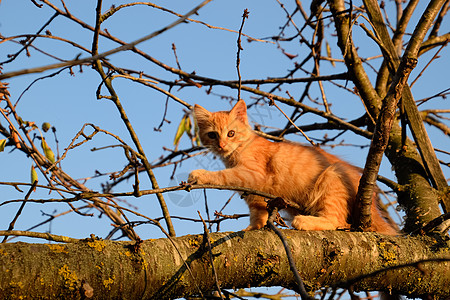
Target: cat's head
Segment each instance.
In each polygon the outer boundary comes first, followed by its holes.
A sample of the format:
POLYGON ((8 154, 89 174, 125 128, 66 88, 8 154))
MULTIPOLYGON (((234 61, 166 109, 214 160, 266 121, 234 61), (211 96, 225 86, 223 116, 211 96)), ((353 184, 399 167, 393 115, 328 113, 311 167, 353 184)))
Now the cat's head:
POLYGON ((194 108, 194 114, 198 127, 200 139, 203 145, 222 157, 226 158, 227 157, 237 150, 247 145, 253 134, 248 122, 246 103, 241 99, 230 111, 226 111, 210 112, 201 106, 196 104, 194 108))

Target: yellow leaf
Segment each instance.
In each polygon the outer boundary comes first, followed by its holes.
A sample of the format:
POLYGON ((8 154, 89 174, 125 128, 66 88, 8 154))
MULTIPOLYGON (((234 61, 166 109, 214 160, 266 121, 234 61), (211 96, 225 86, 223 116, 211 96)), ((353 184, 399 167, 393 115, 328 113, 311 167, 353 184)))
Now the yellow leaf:
POLYGON ((46 142, 44 138, 42 138, 41 143, 42 148, 46 157, 51 163, 55 163, 55 157, 53 152, 46 142))
POLYGON ((37 174, 33 165, 31 167, 31 181, 32 185, 36 180, 37 182, 38 178, 37 174))
POLYGON ((180 140, 182 136, 186 130, 186 120, 185 120, 187 116, 185 115, 184 115, 178 127, 174 140, 174 145, 177 146, 178 146, 180 140))
MULTIPOLYGON (((326 47, 327 57, 331 59, 332 59, 331 48, 328 42, 326 42, 326 47)), ((334 68, 335 66, 335 62, 332 60, 330 60, 331 63, 334 68)))
POLYGON ((200 146, 201 145, 200 141, 200 137, 199 135, 197 123, 196 122, 194 117, 194 123, 195 121, 194 128, 194 136, 193 140, 196 142, 197 146, 200 146))
POLYGON ((185 121, 185 130, 187 134, 191 139, 192 137, 192 132, 191 134, 192 126, 191 120, 189 116, 186 116, 185 121))
POLYGON ((1 141, 0 139, 0 152, 3 152, 6 144, 6 139, 2 139, 1 141))

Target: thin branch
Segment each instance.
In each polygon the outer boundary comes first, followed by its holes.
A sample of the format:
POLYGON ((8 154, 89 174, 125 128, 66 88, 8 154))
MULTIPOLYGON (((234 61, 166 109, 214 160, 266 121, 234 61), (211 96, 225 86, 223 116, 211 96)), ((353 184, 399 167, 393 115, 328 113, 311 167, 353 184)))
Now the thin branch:
POLYGON ((429 35, 430 37, 434 37, 438 35, 438 32, 443 21, 444 17, 447 13, 449 9, 450 5, 450 1, 448 0, 443 4, 443 5, 439 14, 429 35))
MULTIPOLYGON (((94 65, 97 71, 100 75, 108 90, 111 95, 111 99, 114 103, 121 116, 121 118, 126 126, 129 133, 138 151, 141 156, 141 160, 145 168, 153 188, 158 190, 159 186, 143 149, 135 131, 122 105, 120 100, 113 87, 111 82, 111 78, 104 73, 100 60, 95 60, 94 65)), ((170 236, 175 236, 175 232, 165 200, 161 193, 157 193, 156 195, 163 213, 170 236)), ((182 18, 171 24, 170 26, 166 26, 162 32, 167 30, 182 22, 190 15, 194 13, 203 6, 212 0, 206 0, 192 10, 182 18)), ((140 192, 136 190, 132 193, 135 195, 140 195, 140 192)), ((98 14, 96 29, 98 26, 100 16, 98 14)), ((101 0, 99 0, 99 6, 101 6, 101 0)), ((143 41, 144 39, 139 39, 143 41)))
POLYGON ((280 239, 284 247, 289 264, 289 266, 294 276, 295 280, 297 284, 296 290, 301 296, 302 300, 311 300, 315 298, 309 296, 305 288, 303 281, 300 276, 296 267, 294 259, 292 255, 291 250, 286 240, 280 230, 275 226, 273 222, 278 213, 278 209, 286 208, 286 203, 280 198, 278 198, 268 203, 269 213, 269 217, 267 221, 267 226, 276 233, 276 234, 280 239))
MULTIPOLYGON (((35 189, 37 185, 38 181, 39 180, 35 180, 29 189, 29 190, 24 199, 24 200, 21 205, 15 216, 11 222, 8 228, 8 231, 12 231, 14 228, 15 223, 22 212, 23 209, 26 203, 26 200, 28 200, 31 194, 35 189)), ((6 235, 1 243, 5 243, 7 238, 6 235)))
POLYGON ((35 40, 37 35, 38 35, 55 19, 59 14, 57 11, 38 31, 35 36, 28 40, 24 46, 16 53, 12 55, 10 59, 6 60, 7 61, 0 62, 0 66, 8 63, 16 59, 20 53, 27 49, 34 41, 35 40))
POLYGON ((64 236, 49 234, 51 233, 45 233, 35 232, 25 231, 11 230, 9 231, 0 231, 0 236, 23 236, 43 239, 56 242, 70 243, 74 243, 79 241, 79 239, 72 238, 64 236))
POLYGON ((242 99, 241 98, 240 96, 241 90, 242 81, 241 83, 240 65, 240 51, 243 50, 241 43, 241 37, 242 31, 245 21, 248 17, 249 13, 247 9, 245 9, 243 14, 242 16, 242 20, 241 25, 239 31, 237 43, 237 51, 236 66, 238 77, 238 100, 242 99))
POLYGON ((419 52, 419 56, 435 47, 448 43, 449 40, 450 42, 450 33, 446 33, 441 36, 435 37, 431 37, 424 42, 421 47, 419 52))
MULTIPOLYGON (((297 78, 291 78, 291 76, 281 77, 270 77, 266 79, 253 79, 241 80, 241 84, 259 85, 270 84, 281 84, 285 83, 289 84, 303 82, 309 83, 310 82, 322 81, 341 80, 348 80, 350 75, 346 72, 341 73, 330 75, 325 75, 317 76, 313 75, 309 77, 297 78)), ((239 81, 228 80, 224 80, 224 81, 211 78, 208 78, 197 76, 190 74, 194 79, 198 80, 203 85, 207 85, 211 86, 220 85, 232 86, 234 85, 238 86, 239 81)), ((183 85, 175 83, 174 85, 183 85)))
POLYGON ((351 38, 351 21, 348 15, 345 14, 350 10, 345 9, 344 1, 331 1, 329 0, 328 3, 332 12, 338 36, 338 45, 343 53, 346 65, 349 69, 350 78, 354 83, 361 97, 365 101, 365 105, 372 116, 377 116, 379 112, 379 108, 381 103, 381 99, 372 85, 370 80, 366 72, 363 67, 363 64, 358 55, 357 50, 351 38))
POLYGON ((213 256, 211 242, 208 228, 200 213, 200 211, 197 211, 200 218, 203 224, 204 228, 204 233, 203 237, 208 247, 209 258, 210 260, 212 271, 215 281, 216 288, 219 295, 222 300, 224 299, 222 293, 219 282, 216 270, 214 264, 214 258, 213 256))
POLYGON ((410 87, 412 88, 413 86, 417 81, 423 74, 425 71, 433 61, 437 59, 440 56, 438 56, 442 49, 447 46, 448 43, 444 43, 433 56, 427 64, 423 68, 421 71, 413 81, 411 82, 410 87))
MULTIPOLYGON (((181 185, 162 188, 145 190, 140 190, 140 196, 184 190, 188 192, 197 189, 205 189, 228 190, 241 192, 243 197, 248 194, 258 195, 268 199, 273 199, 277 197, 271 194, 248 188, 236 186, 214 185, 211 184, 193 185, 182 183, 181 185)), ((99 198, 128 197, 135 197, 135 191, 126 192, 108 193, 104 193, 89 191, 79 193, 76 196, 69 198, 31 199, 25 200, 29 202, 40 203, 61 202, 59 203, 72 202, 82 200, 92 200, 95 202, 102 202, 99 198)), ((23 202, 23 199, 19 199, 15 200, 7 200, 0 203, 0 206, 6 205, 12 203, 23 202)), ((291 203, 291 205, 295 205, 295 203, 291 203)), ((295 207, 296 209, 300 209, 299 207, 295 207)))
POLYGON ((53 69, 60 68, 68 66, 73 66, 95 61, 109 56, 116 53, 124 51, 133 49, 137 45, 143 42, 151 39, 180 24, 184 22, 189 16, 195 13, 204 6, 212 0, 205 0, 182 17, 178 19, 172 23, 154 32, 132 42, 102 53, 85 58, 81 59, 76 59, 66 62, 58 63, 41 67, 20 70, 7 73, 0 74, 0 80, 19 76, 27 74, 38 73, 53 69))
POLYGON ((306 139, 311 145, 316 146, 316 144, 305 134, 303 130, 298 127, 281 109, 276 103, 272 100, 269 105, 272 105, 276 107, 288 120, 306 139))
MULTIPOLYGON (((105 20, 118 11, 123 8, 136 5, 144 5, 153 7, 169 13, 178 17, 183 17, 183 15, 175 12, 168 9, 149 2, 136 2, 130 3, 120 5, 112 8, 106 12, 103 16, 103 21, 105 20)), ((191 18, 187 18, 186 21, 200 24, 205 26, 211 29, 216 29, 230 32, 235 33, 239 33, 234 30, 216 26, 211 25, 207 23, 197 20, 191 18)), ((269 41, 255 38, 243 33, 240 33, 244 36, 250 41, 254 41, 273 44, 274 42, 269 41)))

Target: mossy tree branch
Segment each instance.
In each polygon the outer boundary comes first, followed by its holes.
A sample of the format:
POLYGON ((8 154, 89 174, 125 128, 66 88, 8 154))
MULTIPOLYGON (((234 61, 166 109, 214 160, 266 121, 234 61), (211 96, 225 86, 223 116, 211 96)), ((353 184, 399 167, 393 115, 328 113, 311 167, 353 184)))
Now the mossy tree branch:
MULTIPOLYGON (((7 298, 24 296, 51 299, 62 297, 69 299, 82 299, 88 291, 94 299, 168 299, 198 294, 198 287, 204 292, 215 290, 217 282, 214 278, 204 235, 191 235, 177 238, 150 240, 138 243, 130 242, 115 242, 90 238, 75 243, 61 244, 35 244, 13 243, 0 245, 0 293, 7 298), (186 264, 190 267, 191 273, 187 270, 186 264)), ((450 296, 450 254, 449 245, 427 237, 390 237, 369 233, 354 233, 334 231, 310 232, 282 230, 291 249, 294 261, 307 289, 313 291, 325 286, 351 288, 355 291, 362 290, 380 290, 396 292, 418 297, 430 294, 443 298, 450 296)), ((215 270, 222 290, 253 286, 283 286, 289 288, 296 284, 287 262, 286 254, 277 235, 268 229, 248 232, 224 233, 211 233, 210 238, 215 270)))

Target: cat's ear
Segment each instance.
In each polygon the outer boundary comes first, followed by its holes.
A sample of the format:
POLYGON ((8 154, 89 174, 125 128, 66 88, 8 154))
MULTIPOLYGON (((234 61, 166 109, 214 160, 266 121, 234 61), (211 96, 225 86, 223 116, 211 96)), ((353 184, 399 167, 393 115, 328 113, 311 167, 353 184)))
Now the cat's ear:
POLYGON ((245 124, 248 125, 247 111, 247 107, 244 101, 240 99, 232 109, 231 108, 230 115, 239 120, 245 124))
POLYGON ((212 113, 207 110, 201 106, 197 104, 196 103, 193 110, 194 112, 194 116, 197 121, 197 123, 201 123, 206 121, 210 118, 212 113))

